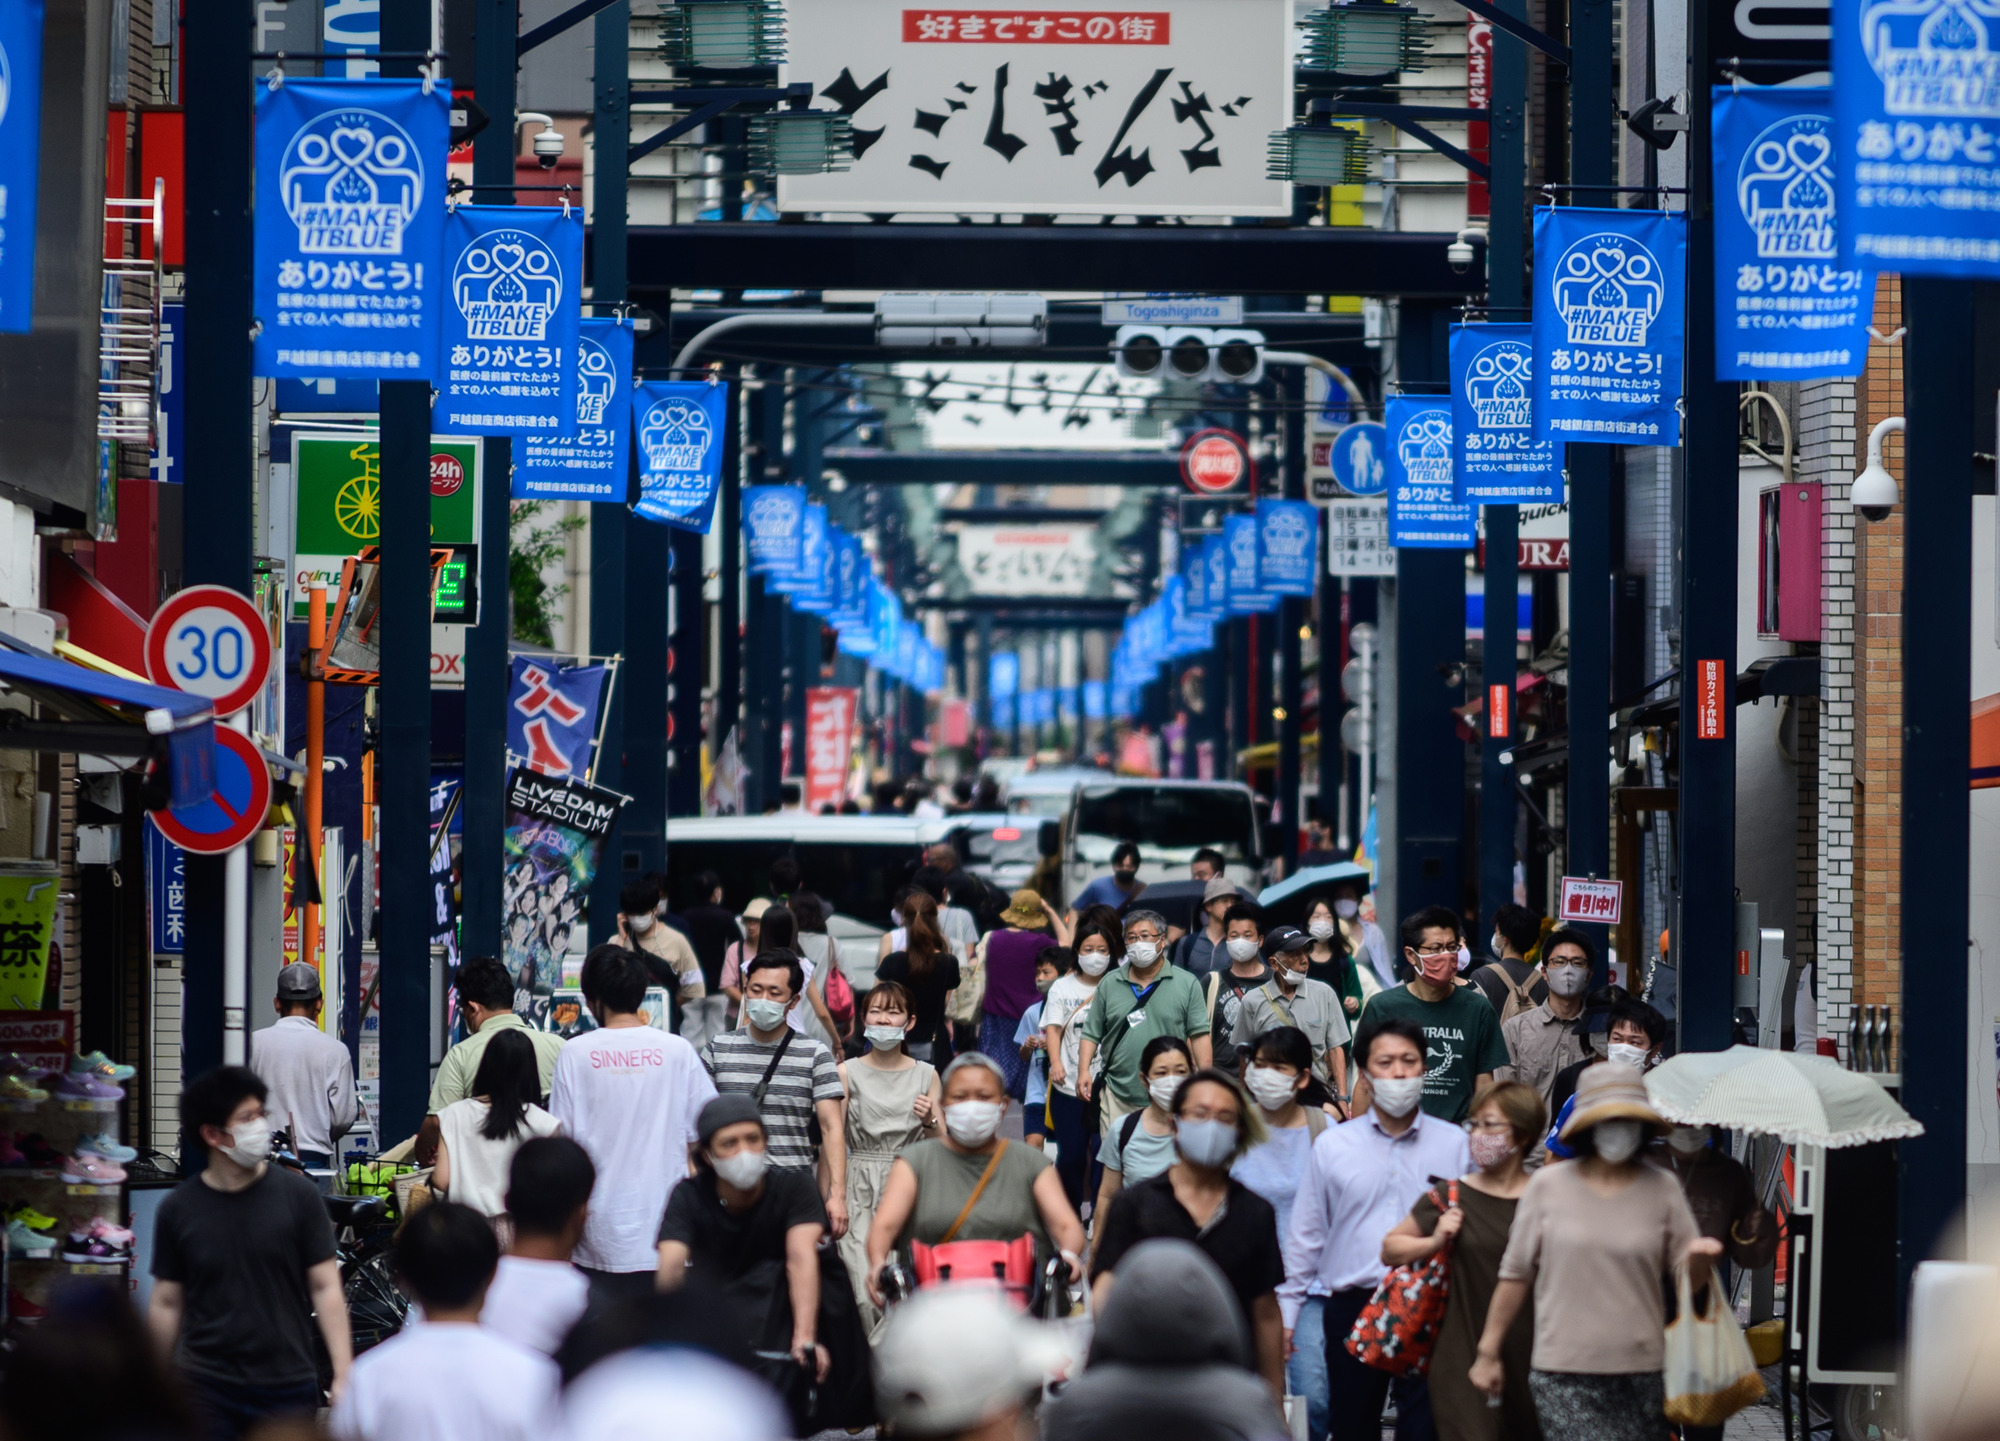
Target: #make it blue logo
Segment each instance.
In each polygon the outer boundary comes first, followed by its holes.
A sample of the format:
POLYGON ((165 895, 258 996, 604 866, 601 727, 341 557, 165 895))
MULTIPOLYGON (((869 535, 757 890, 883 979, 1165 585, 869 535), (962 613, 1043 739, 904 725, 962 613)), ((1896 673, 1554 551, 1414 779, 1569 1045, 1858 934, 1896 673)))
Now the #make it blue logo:
POLYGON ((553 251, 537 237, 519 230, 503 229, 485 232, 464 249, 453 268, 452 293, 463 320, 466 338, 476 341, 547 341, 549 326, 564 293, 562 268, 553 251))
POLYGON ((1665 298, 1659 263, 1649 250, 1630 236, 1603 232, 1578 239, 1559 258, 1553 297, 1569 343, 1644 349, 1650 329, 1662 310, 1665 298))
POLYGON ((405 228, 420 210, 424 186, 424 168, 417 148, 405 128, 376 110, 356 108, 325 112, 295 133, 279 164, 284 211, 298 231, 298 250, 307 255, 401 256, 405 228))

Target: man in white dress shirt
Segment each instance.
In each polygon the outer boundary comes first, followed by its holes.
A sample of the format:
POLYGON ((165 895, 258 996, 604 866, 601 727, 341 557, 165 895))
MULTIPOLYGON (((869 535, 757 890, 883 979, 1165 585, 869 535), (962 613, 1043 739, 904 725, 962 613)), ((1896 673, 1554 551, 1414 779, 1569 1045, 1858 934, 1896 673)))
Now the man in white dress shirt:
POLYGON ((252 1035, 250 1066, 270 1089, 266 1109, 274 1128, 289 1130, 296 1155, 311 1169, 332 1170, 336 1141, 354 1125, 360 1114, 351 1060, 345 1045, 319 1028, 318 1019, 323 1004, 320 974, 311 964, 291 963, 280 969, 274 1003, 279 1020, 252 1035))

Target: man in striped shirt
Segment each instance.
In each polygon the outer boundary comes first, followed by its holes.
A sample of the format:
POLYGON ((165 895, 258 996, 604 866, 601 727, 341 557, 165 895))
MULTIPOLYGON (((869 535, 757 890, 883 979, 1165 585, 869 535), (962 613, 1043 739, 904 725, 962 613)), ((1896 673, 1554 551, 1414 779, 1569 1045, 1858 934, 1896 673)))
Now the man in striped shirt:
POLYGON ((758 953, 749 963, 743 978, 745 1029, 714 1035, 700 1054, 720 1094, 745 1093, 755 1099, 766 1130, 769 1165, 812 1171, 816 1166, 811 1129, 817 1123, 825 1165, 819 1169, 822 1194, 833 1236, 844 1236, 849 1219, 845 1199, 844 1091, 834 1059, 824 1045, 789 1028, 786 1017, 804 990, 803 968, 791 951, 777 950, 758 953))

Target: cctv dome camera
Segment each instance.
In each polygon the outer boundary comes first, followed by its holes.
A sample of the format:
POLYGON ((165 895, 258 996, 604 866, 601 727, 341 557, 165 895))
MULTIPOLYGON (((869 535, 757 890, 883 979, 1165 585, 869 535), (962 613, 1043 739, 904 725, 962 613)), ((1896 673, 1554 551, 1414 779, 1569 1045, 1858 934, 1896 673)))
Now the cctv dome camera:
POLYGON ((1871 522, 1879 522, 1886 519, 1890 514, 1892 507, 1885 505, 1857 505, 1856 508, 1865 519, 1871 522))
POLYGON ((1473 247, 1462 240, 1455 240, 1447 246, 1447 260, 1455 273, 1463 273, 1467 271, 1474 257, 1473 247))
POLYGON ((551 126, 535 134, 532 139, 532 151, 539 165, 545 169, 553 168, 561 158, 564 150, 564 138, 561 132, 551 126))

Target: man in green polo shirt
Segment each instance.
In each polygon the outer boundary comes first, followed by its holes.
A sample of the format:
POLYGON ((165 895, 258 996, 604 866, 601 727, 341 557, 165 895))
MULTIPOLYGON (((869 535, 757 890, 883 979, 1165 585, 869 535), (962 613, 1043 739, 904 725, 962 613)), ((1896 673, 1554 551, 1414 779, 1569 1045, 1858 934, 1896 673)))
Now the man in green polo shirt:
POLYGON ((535 1049, 541 1089, 545 1097, 550 1091, 556 1060, 565 1042, 556 1033, 529 1028, 512 1010, 515 993, 514 980, 500 960, 477 956, 464 962, 455 973, 454 986, 471 1034, 450 1049, 440 1063, 429 1098, 428 1113, 417 1138, 416 1159, 426 1165, 434 1158, 439 1134, 438 1113, 446 1106, 467 1097, 486 1047, 500 1031, 512 1028, 524 1032, 535 1049))
POLYGON ((1167 962, 1166 922, 1158 913, 1140 908, 1129 913, 1125 922, 1125 962, 1102 980, 1082 1023, 1078 1076, 1079 1096, 1087 1102, 1098 1085, 1104 1087, 1100 1103, 1100 1130, 1107 1132, 1122 1116, 1147 1104, 1149 1094, 1140 1074, 1141 1053, 1155 1036, 1174 1036, 1188 1041, 1196 1068, 1212 1065, 1211 1023, 1201 983, 1194 975, 1167 962), (1102 1054, 1103 1075, 1094 1074, 1093 1061, 1102 1054))
MULTIPOLYGON (((1463 933, 1456 913, 1434 905, 1404 919, 1399 930, 1405 957, 1417 973, 1411 981, 1370 997, 1362 1013, 1360 1031, 1391 1017, 1411 1021, 1423 1030, 1428 1045, 1426 1083, 1420 1103, 1424 1112, 1455 1124, 1463 1122, 1478 1091, 1491 1081, 1493 1071, 1511 1063, 1497 1014, 1478 985, 1460 984, 1456 978, 1463 933)), ((1368 1102, 1357 1092, 1355 1115, 1368 1102)))

